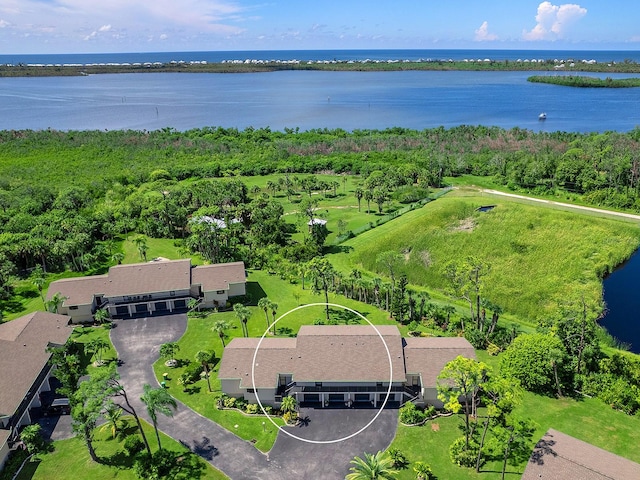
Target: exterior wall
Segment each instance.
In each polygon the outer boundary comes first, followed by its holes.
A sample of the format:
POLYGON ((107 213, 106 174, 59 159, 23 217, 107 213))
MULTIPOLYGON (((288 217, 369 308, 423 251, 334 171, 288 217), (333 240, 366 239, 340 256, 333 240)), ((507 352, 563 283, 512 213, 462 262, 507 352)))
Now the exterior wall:
POLYGON ((437 398, 437 389, 434 387, 430 388, 423 388, 422 391, 423 401, 425 404, 432 405, 439 409, 443 408, 443 402, 437 398))
MULTIPOLYGON (((268 406, 276 407, 281 403, 275 401, 275 389, 257 389, 260 400, 263 406, 270 405, 268 406)), ((256 393, 250 393, 245 391, 244 395, 244 399, 251 403, 257 403, 256 393)))
POLYGON ((221 379, 221 389, 224 394, 235 397, 240 397, 244 395, 245 389, 240 389, 240 379, 221 379))
POLYGON ((7 438, 1 446, 0 444, 0 471, 1 471, 7 459, 10 452, 9 446, 8 444, 8 440, 7 438))
POLYGON ((236 296, 241 296, 246 294, 246 283, 242 282, 243 283, 235 283, 229 284, 228 295, 229 297, 236 296))
POLYGON ((84 305, 77 305, 77 308, 61 307, 58 313, 62 314, 67 315, 71 318, 71 322, 75 324, 82 323, 93 322, 92 304, 86 304, 84 305))
POLYGON ((226 290, 221 294, 214 291, 205 291, 203 296, 203 300, 201 304, 203 308, 213 308, 216 306, 225 306, 228 299, 228 295, 226 290))

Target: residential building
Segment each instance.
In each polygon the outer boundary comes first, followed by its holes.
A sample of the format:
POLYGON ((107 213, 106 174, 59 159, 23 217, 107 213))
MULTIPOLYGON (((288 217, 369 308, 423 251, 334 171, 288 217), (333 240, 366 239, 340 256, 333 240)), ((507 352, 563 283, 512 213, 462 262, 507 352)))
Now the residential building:
POLYGON ((35 312, 14 320, 0 324, 0 395, 0 469, 4 463, 9 452, 9 443, 16 439, 20 427, 32 423, 30 409, 41 406, 40 394, 51 389, 49 382, 52 368, 48 363, 50 355, 47 351, 47 347, 64 345, 73 330, 68 326, 69 318, 65 316, 46 312, 35 312))
POLYGON ((548 479, 577 480, 635 480, 640 479, 640 464, 631 461, 553 429, 549 429, 536 445, 525 470, 521 480, 548 479))
POLYGON ((246 276, 243 262, 237 262, 197 266, 192 266, 190 258, 182 260, 158 260, 145 263, 112 266, 106 275, 63 279, 52 282, 48 290, 48 299, 58 292, 64 297, 64 301, 58 309, 58 313, 70 316, 72 323, 91 322, 96 309, 106 308, 112 318, 131 318, 137 316, 149 316, 182 312, 186 311, 190 299, 198 299, 202 308, 212 308, 225 305, 229 297, 245 295, 246 291, 246 276))
POLYGON ((437 398, 437 377, 445 364, 460 355, 475 359, 475 353, 471 344, 464 338, 402 338, 397 327, 392 325, 379 325, 375 327, 368 325, 302 325, 296 338, 264 338, 257 349, 260 338, 234 338, 224 350, 218 374, 223 392, 229 396, 242 397, 253 403, 258 395, 262 404, 278 407, 283 396, 291 395, 304 404, 320 406, 369 406, 378 407, 387 400, 387 405, 397 406, 410 399, 420 404, 442 405, 437 398), (254 382, 250 371, 255 353, 254 382))

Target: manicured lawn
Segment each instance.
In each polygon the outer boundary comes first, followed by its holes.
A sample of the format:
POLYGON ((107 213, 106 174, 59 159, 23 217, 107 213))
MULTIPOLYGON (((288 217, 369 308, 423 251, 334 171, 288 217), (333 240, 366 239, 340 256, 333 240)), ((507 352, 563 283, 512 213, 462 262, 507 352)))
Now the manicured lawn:
MULTIPOLYGON (((113 439, 110 432, 97 430, 94 445, 100 463, 96 463, 91 460, 85 444, 78 438, 57 441, 53 443, 54 451, 40 456, 25 467, 17 480, 79 480, 83 479, 104 480, 116 478, 124 480, 133 480, 138 478, 132 470, 133 460, 125 455, 123 448, 123 440, 119 438, 113 439)), ((201 479, 206 480, 218 480, 229 479, 224 474, 203 461, 206 466, 201 479)), ((181 452, 188 450, 178 442, 161 433, 162 446, 166 449, 181 452)), ((143 424, 153 452, 157 449, 155 434, 151 425, 143 424)), ((136 429, 132 419, 128 419, 127 433, 135 433, 136 429)))
MULTIPOLYGON (((213 420, 242 438, 250 441, 255 440, 255 446, 263 451, 269 451, 277 435, 277 429, 269 422, 260 416, 253 417, 231 410, 217 410, 216 399, 221 395, 220 384, 216 377, 219 364, 215 366, 210 379, 213 392, 209 394, 206 380, 202 379, 185 393, 177 381, 184 368, 166 368, 162 359, 153 366, 158 380, 162 382, 162 374, 167 372, 169 376, 166 383, 171 394, 201 414, 213 420)), ((279 305, 277 317, 303 304, 324 302, 323 296, 314 294, 308 288, 303 291, 300 284, 292 284, 264 271, 251 271, 248 278, 248 290, 252 295, 255 304, 260 297, 266 296, 279 305)), ((227 333, 227 344, 233 337, 242 336, 240 325, 233 312, 210 313, 206 318, 190 317, 186 334, 179 340, 180 350, 176 358, 193 361, 197 350, 214 350, 218 359, 222 354, 222 345, 217 333, 211 331, 212 323, 218 319, 225 319, 233 326, 227 333)), ((286 336, 296 334, 302 324, 311 324, 316 320, 323 319, 325 314, 323 305, 301 309, 288 315, 277 324, 278 334, 286 336)), ((385 313, 375 307, 334 295, 330 295, 330 302, 344 305, 361 313, 375 324, 395 324, 385 313)), ((267 326, 264 311, 251 305, 252 315, 248 322, 249 335, 254 337, 261 336, 265 331, 267 326)), ((333 318, 344 318, 341 310, 336 308, 331 310, 333 318)), ((272 321, 271 312, 268 319, 272 321)))

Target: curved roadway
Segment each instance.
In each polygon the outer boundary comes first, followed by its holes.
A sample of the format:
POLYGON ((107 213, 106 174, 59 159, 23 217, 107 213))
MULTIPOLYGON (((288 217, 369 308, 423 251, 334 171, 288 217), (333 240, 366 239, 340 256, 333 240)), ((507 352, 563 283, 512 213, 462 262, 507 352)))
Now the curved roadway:
MULTIPOLYGON (((251 444, 178 402, 178 408, 173 418, 159 417, 159 428, 165 433, 185 445, 212 465, 226 474, 233 480, 248 479, 272 480, 317 479, 343 479, 349 469, 349 462, 354 456, 386 449, 394 438, 397 424, 397 410, 384 410, 366 430, 350 439, 335 443, 318 444, 305 442, 280 433, 272 450, 266 455, 259 451, 251 444)), ((177 340, 186 332, 187 322, 186 314, 169 316, 116 321, 111 333, 111 339, 122 363, 118 370, 130 399, 140 416, 151 422, 140 399, 143 384, 158 385, 152 366, 159 357, 159 347, 164 343, 177 340)), ((302 415, 308 421, 299 427, 289 427, 289 431, 299 437, 312 440, 329 440, 346 437, 363 427, 376 414, 375 410, 328 410, 303 410, 302 415)))

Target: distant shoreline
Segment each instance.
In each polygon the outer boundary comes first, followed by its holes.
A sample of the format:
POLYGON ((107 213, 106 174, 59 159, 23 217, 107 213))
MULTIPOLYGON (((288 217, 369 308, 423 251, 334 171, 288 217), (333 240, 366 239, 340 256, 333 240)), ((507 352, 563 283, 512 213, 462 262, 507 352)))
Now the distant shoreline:
POLYGON ((621 73, 636 74, 640 73, 640 63, 632 61, 618 62, 563 62, 555 60, 538 61, 482 60, 449 61, 445 60, 411 61, 389 60, 363 61, 278 61, 247 60, 243 61, 210 62, 126 63, 84 64, 32 64, 0 65, 0 77, 28 77, 73 76, 126 73, 253 73, 296 70, 307 71, 490 71, 544 71, 561 73, 580 72, 605 73, 621 73))

